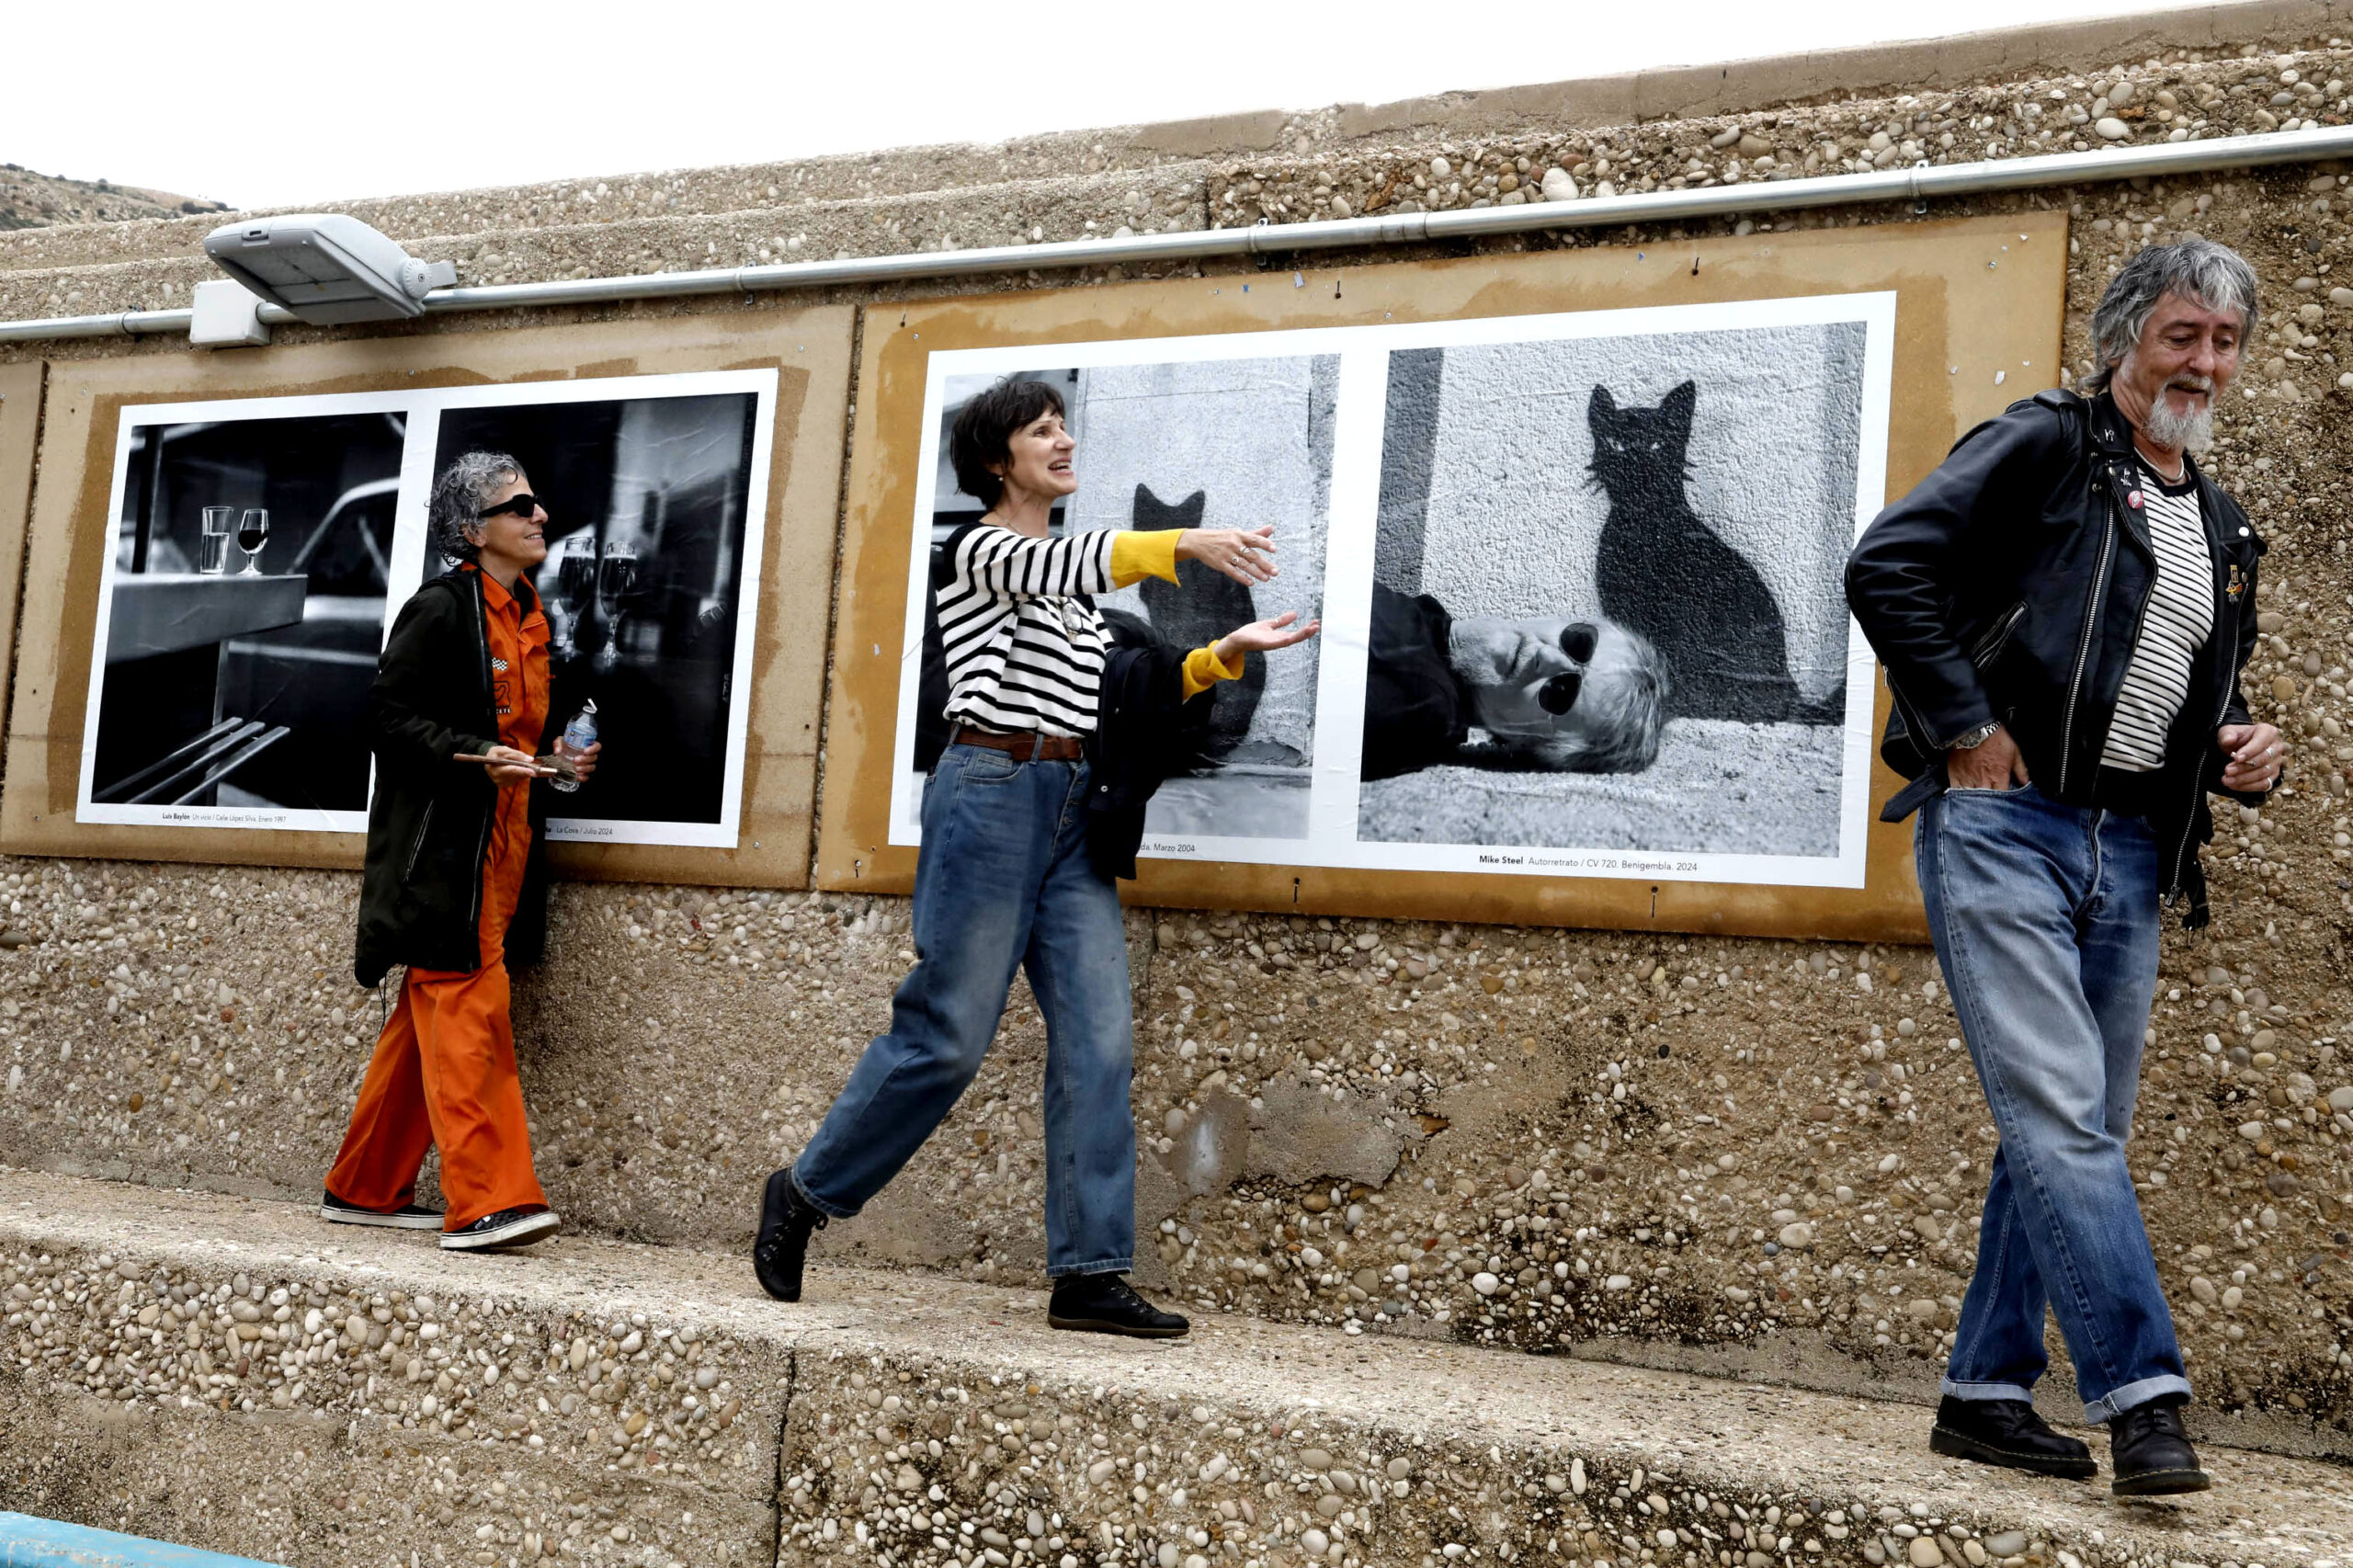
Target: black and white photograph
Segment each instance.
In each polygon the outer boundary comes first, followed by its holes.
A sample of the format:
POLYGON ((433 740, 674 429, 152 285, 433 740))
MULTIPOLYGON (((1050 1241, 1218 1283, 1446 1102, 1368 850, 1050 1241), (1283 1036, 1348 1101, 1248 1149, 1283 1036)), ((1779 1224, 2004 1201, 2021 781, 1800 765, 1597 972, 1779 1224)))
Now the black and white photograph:
POLYGON ((1866 442, 1870 320, 1854 316, 1398 348, 1389 354, 1370 611, 1357 838, 1365 843, 1835 859, 1851 826, 1850 732, 1870 706, 1841 591, 1843 560, 1876 500, 1876 444, 1866 442))
POLYGON ((371 774, 363 712, 383 632, 401 472, 411 412, 388 397, 282 400, 126 413, 118 448, 114 548, 108 559, 84 754, 80 818, 87 821, 363 831, 371 774), (334 403, 337 412, 298 412, 334 403))
POLYGON ((1883 499, 1893 298, 1875 293, 935 354, 929 366, 916 502, 930 544, 909 561, 891 842, 916 845, 923 778, 947 742, 947 681, 931 597, 935 553, 983 506, 958 491, 946 436, 968 400, 1008 375, 1047 382, 1063 399, 1077 489, 1051 514, 1051 531, 1274 526, 1280 577, 1250 589, 1194 567, 1095 597, 1111 636, 1196 648, 1252 619, 1290 611, 1322 619, 1323 635, 1217 690, 1202 755, 1153 797, 1144 857, 1392 869, 1861 885, 1870 757, 1870 661, 1841 594, 1845 554, 1883 499))
MULTIPOLYGON (((627 382, 569 385, 564 399, 441 407, 434 449, 434 472, 470 451, 511 457, 546 512, 547 557, 530 578, 551 625, 550 654, 562 687, 593 699, 603 759, 595 775, 550 811, 549 836, 611 842, 710 843, 732 846, 741 793, 745 705, 758 576, 757 512, 765 478, 763 398, 757 390, 613 396, 627 382)), ((550 715, 551 736, 573 717, 570 711, 550 715)))
MULTIPOLYGON (((1152 642, 1189 653, 1254 620, 1294 611, 1302 620, 1320 615, 1333 476, 1338 358, 1333 354, 1021 366, 986 350, 994 364, 969 370, 975 355, 938 356, 938 416, 930 425, 931 551, 983 511, 980 501, 959 491, 947 454, 947 430, 969 399, 1007 376, 1046 381, 1063 396, 1078 488, 1051 517, 1055 535, 1102 529, 1274 528, 1278 577, 1248 586, 1192 562, 1179 563, 1176 584, 1154 577, 1094 599, 1114 641, 1152 642)), ((1198 842, 1209 836, 1294 841, 1308 835, 1319 653, 1313 640, 1277 657, 1250 657, 1242 679, 1219 685, 1193 767, 1163 784, 1147 810, 1146 840, 1198 842)), ((902 756, 893 804, 893 842, 914 843, 922 778, 947 743, 947 680, 926 551, 909 590, 923 613, 919 678, 902 682, 902 756)), ((1151 355, 1157 344, 1120 345, 1131 354, 1151 355)))
MULTIPOLYGON (((531 578, 548 617, 562 687, 595 700, 603 766, 549 814, 549 838, 733 847, 739 826, 752 653, 777 376, 759 369, 388 393, 333 394, 128 408, 117 435, 113 548, 106 562, 83 754, 79 821, 139 824, 364 833, 371 782, 365 703, 391 619, 422 581, 452 563, 429 558, 424 508, 433 476, 463 453, 488 450, 512 459, 547 510, 549 555, 531 578)), ((549 740, 574 716, 551 714, 549 740)))

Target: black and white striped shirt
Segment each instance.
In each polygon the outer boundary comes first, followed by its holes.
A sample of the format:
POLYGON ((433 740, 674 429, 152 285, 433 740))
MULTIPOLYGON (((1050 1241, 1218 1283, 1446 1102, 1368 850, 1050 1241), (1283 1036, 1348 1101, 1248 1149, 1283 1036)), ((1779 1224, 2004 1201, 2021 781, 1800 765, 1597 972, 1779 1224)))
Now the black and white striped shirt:
POLYGON ((1100 680, 1108 640, 1103 619, 1085 596, 1111 591, 1115 530, 1100 529, 1058 539, 1034 539, 993 523, 978 522, 959 528, 944 545, 934 573, 934 591, 950 691, 945 717, 994 731, 1080 737, 1096 731, 1100 680))
POLYGON ((2193 663, 2213 631, 2214 571, 2194 478, 2185 474, 2184 483, 2170 486, 2143 465, 2143 514, 2159 567, 2138 639, 2126 669, 2102 758, 2103 767, 2135 772, 2154 771, 2163 765, 2167 734, 2187 695, 2193 663))

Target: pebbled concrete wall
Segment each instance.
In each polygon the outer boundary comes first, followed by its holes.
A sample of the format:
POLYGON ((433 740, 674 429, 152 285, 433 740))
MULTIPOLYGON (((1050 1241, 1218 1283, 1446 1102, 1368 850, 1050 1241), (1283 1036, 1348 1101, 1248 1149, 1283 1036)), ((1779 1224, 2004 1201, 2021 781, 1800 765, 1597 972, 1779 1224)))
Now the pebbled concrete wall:
MULTIPOLYGON (((1141 912, 1132 915, 1147 1283, 1210 1309, 1927 1397, 1971 1263, 1987 1127, 1926 952, 1675 937, 1141 912)), ((2285 5, 2217 8, 1981 45, 1931 62, 1741 67, 1665 118, 1636 121, 1601 89, 1458 99, 1383 117, 1356 109, 756 170, 696 171, 386 203, 358 210, 480 280, 1047 235, 1529 199, 1552 167, 1586 195, 2077 147, 2114 118, 2132 141, 2233 134, 2353 115, 2342 11, 2285 5)), ((2169 932, 2132 1162, 2202 1402, 2241 1440, 2353 1453, 2352 818, 2345 802, 2353 513, 2343 458, 2353 338, 2353 169, 2311 165, 2160 183, 2101 182, 1938 210, 2072 210, 2066 374, 2089 369, 2085 321, 2111 272, 2141 241, 2195 230, 2243 248, 2264 278, 2264 321, 2208 463, 2270 539, 2249 698, 2302 745, 2291 787, 2264 813, 2227 813, 2210 857, 2218 917, 2206 933, 2169 932)), ((331 1157, 372 1029, 374 999, 344 983, 355 881, 324 874, 16 859, 0 865, 0 1161, 303 1199, 331 1157)), ((552 961, 520 984, 517 1025, 542 1176, 576 1226, 653 1241, 741 1245, 752 1226, 757 1178, 797 1149, 873 1028, 907 960, 902 902, 665 886, 559 889, 552 961)), ((983 1076, 913 1168, 869 1214, 822 1237, 834 1257, 996 1280, 1033 1280, 1040 1258, 1036 1015, 1017 1004, 983 1076)), ((0 315, 182 301, 199 222, 0 235, 0 315)), ((1901 207, 1742 219, 1808 228, 1908 220, 1901 207)), ((953 288, 1084 287, 1115 273, 970 280, 953 288)), ((169 344, 85 343, 57 355, 179 353, 169 344)), ((522 318, 499 315, 387 330, 499 331, 522 318)), ((1691 230, 1665 224, 1607 239, 1667 244, 1691 230)), ((622 307, 620 316, 737 305, 622 307)))

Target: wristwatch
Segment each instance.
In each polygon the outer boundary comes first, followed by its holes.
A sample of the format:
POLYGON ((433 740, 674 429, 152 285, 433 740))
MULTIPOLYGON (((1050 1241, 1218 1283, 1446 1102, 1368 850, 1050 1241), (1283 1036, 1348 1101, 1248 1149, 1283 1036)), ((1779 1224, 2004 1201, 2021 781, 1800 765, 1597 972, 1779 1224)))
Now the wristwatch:
POLYGON ((1974 750, 1985 743, 2002 727, 1999 721, 1989 721, 1966 732, 1949 744, 1950 750, 1974 750))

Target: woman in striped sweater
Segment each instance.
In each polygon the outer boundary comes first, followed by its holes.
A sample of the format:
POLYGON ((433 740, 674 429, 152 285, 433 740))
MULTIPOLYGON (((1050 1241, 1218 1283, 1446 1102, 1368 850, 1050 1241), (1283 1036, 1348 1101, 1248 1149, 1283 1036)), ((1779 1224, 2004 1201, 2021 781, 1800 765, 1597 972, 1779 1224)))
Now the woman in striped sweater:
MULTIPOLYGON (((974 398, 957 417, 949 448, 960 487, 989 506, 983 517, 955 531, 935 555, 933 585, 949 681, 950 742, 926 785, 913 921, 917 964, 894 994, 891 1031, 872 1040, 817 1131, 792 1165, 767 1178, 754 1261, 762 1286, 779 1301, 799 1300, 807 1239, 830 1218, 855 1215, 915 1153, 975 1075, 998 1025, 1016 968, 1025 967, 1048 1029, 1043 1099, 1051 1326, 1157 1337, 1184 1335, 1187 1320, 1154 1307, 1125 1282, 1133 1254, 1135 1131, 1131 1102, 1131 1023, 1124 932, 1115 882, 1098 871, 1087 852, 1088 742, 1097 729, 1097 698, 1109 638, 1090 597, 1154 575, 1175 582, 1178 561, 1199 561, 1248 585, 1275 577, 1272 528, 1049 533, 1050 507, 1077 488, 1061 395, 1042 381, 1006 381, 974 398)), ((1188 656, 1180 673, 1183 699, 1241 674, 1246 653, 1294 646, 1320 629, 1290 614, 1245 626, 1188 656)))

